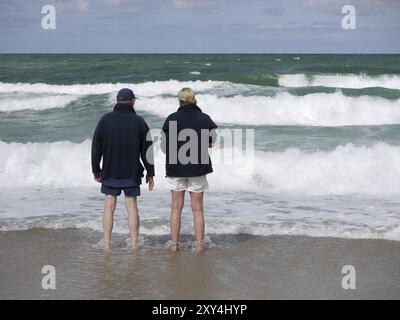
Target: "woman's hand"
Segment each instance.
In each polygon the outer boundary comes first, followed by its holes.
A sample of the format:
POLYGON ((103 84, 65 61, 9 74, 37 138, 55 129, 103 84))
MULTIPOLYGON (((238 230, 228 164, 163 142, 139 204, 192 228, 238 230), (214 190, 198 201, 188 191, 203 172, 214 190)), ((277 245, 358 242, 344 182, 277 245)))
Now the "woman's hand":
POLYGON ((150 184, 149 185, 149 191, 152 191, 154 187, 154 180, 152 176, 150 176, 146 175, 146 183, 150 184))

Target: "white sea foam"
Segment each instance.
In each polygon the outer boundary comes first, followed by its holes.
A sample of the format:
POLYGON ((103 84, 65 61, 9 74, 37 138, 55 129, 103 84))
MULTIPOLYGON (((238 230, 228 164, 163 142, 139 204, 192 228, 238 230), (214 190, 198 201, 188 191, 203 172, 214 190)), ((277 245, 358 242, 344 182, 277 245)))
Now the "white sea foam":
POLYGON ((210 176, 211 184, 216 185, 221 189, 242 190, 253 192, 297 193, 311 195, 342 195, 357 194, 380 195, 400 195, 400 147, 379 143, 372 147, 356 146, 349 144, 339 147, 330 151, 306 152, 296 148, 292 148, 282 152, 256 152, 253 166, 247 170, 237 170, 233 165, 216 165, 216 174, 210 176), (247 173, 252 169, 252 174, 247 173))
POLYGON ((88 84, 56 85, 41 83, 4 83, 0 82, 0 93, 25 93, 48 94, 61 94, 80 95, 103 94, 116 94, 119 89, 126 87, 133 89, 139 96, 151 97, 165 94, 176 95, 182 87, 191 87, 197 92, 201 92, 213 89, 218 89, 237 90, 247 86, 228 82, 220 81, 185 81, 169 80, 167 81, 154 81, 135 84, 131 83, 110 83, 88 84))
POLYGON ((43 143, 7 143, 0 141, 0 180, 3 186, 13 187, 24 186, 46 186, 67 187, 88 186, 93 185, 91 177, 90 158, 90 141, 87 140, 82 143, 78 144, 65 141, 61 142, 43 143))
POLYGON ((400 124, 400 100, 390 100, 379 97, 364 96, 354 97, 344 95, 340 90, 333 93, 316 93, 300 96, 277 90, 273 91, 266 87, 215 81, 194 81, 182 82, 174 80, 169 81, 148 82, 134 85, 123 84, 51 85, 46 84, 0 83, 0 111, 14 111, 26 109, 39 110, 64 107, 81 96, 92 94, 109 94, 110 105, 114 101, 117 90, 125 86, 132 87, 142 99, 137 103, 136 108, 159 116, 165 117, 176 109, 177 103, 175 96, 180 89, 185 86, 193 87, 198 94, 197 99, 200 106, 204 111, 210 114, 214 120, 221 123, 255 125, 297 125, 320 126, 365 125, 400 124), (29 93, 34 97, 26 98, 29 93))
MULTIPOLYGON (((212 156, 215 172, 210 175, 211 184, 215 190, 226 191, 244 191, 258 194, 279 193, 279 192, 317 195, 332 194, 338 195, 357 194, 388 195, 400 195, 400 147, 379 143, 372 147, 358 147, 348 144, 330 151, 308 152, 293 148, 282 152, 256 152, 253 162, 249 161, 244 167, 221 163, 216 156, 212 156)), ((10 143, 0 142, 0 179, 2 187, 25 187, 44 186, 64 188, 93 186, 97 185, 92 178, 90 164, 90 140, 78 144, 66 141, 47 143, 10 143)), ((159 177, 164 176, 164 155, 156 149, 156 170, 159 177)))
MULTIPOLYGON (((211 188, 205 195, 206 224, 206 233, 210 235, 235 234, 247 234, 261 236, 276 234, 352 238, 375 238, 400 240, 400 218, 395 210, 399 205, 398 197, 393 200, 363 197, 337 196, 296 196, 284 194, 257 196, 245 192, 229 194, 216 191, 211 184, 211 188)), ((26 230, 34 228, 59 229, 74 228, 102 231, 102 223, 103 199, 98 186, 94 188, 81 188, 63 189, 40 187, 42 188, 7 188, 5 192, 0 192, 0 200, 3 205, 0 215, 0 231, 17 230, 26 230)), ((140 231, 142 235, 160 236, 169 234, 169 192, 163 188, 159 188, 150 193, 143 186, 140 204, 141 226, 140 231)), ((113 232, 129 235, 129 230, 123 201, 119 201, 117 205, 116 221, 113 232)), ((183 215, 181 233, 191 234, 193 229, 189 203, 186 203, 183 215)), ((160 180, 164 177, 157 177, 157 188, 160 180)), ((0 185, 0 191, 4 190, 0 185)))
MULTIPOLYGON (((372 147, 345 145, 329 151, 307 152, 294 148, 281 152, 256 152, 253 164, 247 168, 223 164, 212 154, 215 172, 208 176, 210 187, 206 194, 207 234, 237 234, 266 235, 277 234, 342 237, 349 238, 376 238, 400 240, 400 220, 398 213, 400 190, 400 147, 379 143, 372 147)), ((0 231, 23 230, 34 228, 48 228, 53 229, 76 228, 101 231, 102 200, 98 184, 93 181, 90 165, 90 140, 80 143, 64 142, 42 143, 0 143, 0 201, 4 204, 0 213, 0 231)), ((145 235, 165 235, 169 234, 168 217, 169 194, 166 187, 163 154, 156 151, 156 189, 150 194, 143 188, 141 203, 141 233, 145 235)), ((129 234, 125 215, 119 213, 114 232, 129 234)), ((192 233, 192 219, 183 219, 182 233, 192 233)), ((124 211, 122 201, 116 211, 124 211)), ((185 208, 187 215, 190 207, 185 208)))
POLYGON ((0 99, 0 112, 8 112, 24 110, 40 110, 56 108, 61 108, 65 107, 69 104, 77 99, 78 97, 74 95, 51 95, 49 96, 32 98, 12 99, 8 98, 0 99))
MULTIPOLYGON (((191 86, 198 92, 197 99, 200 106, 204 111, 211 115, 216 122, 232 124, 257 125, 297 125, 320 126, 367 125, 400 124, 400 100, 390 100, 379 97, 363 96, 353 97, 344 95, 340 90, 333 93, 316 93, 300 96, 278 91, 273 96, 259 95, 260 90, 259 86, 212 81, 202 81, 182 82, 171 80, 162 82, 148 82, 133 86, 135 90, 142 99, 137 103, 136 108, 164 118, 176 109, 177 103, 175 96, 182 86, 191 86)), ((0 94, 3 93, 4 97, 0 99, 0 111, 7 112, 30 109, 39 110, 64 107, 80 97, 89 94, 109 94, 110 105, 115 99, 115 95, 111 93, 128 84, 59 85, 35 84, 10 84, 0 83, 0 94), (27 94, 33 94, 32 98, 27 98, 27 94)))
POLYGON ((108 83, 92 84, 60 85, 53 85, 41 83, 0 83, 0 112, 10 112, 29 109, 34 110, 40 110, 56 108, 63 108, 73 101, 87 95, 95 95, 104 94, 109 95, 110 104, 114 103, 117 91, 123 87, 128 87, 133 89, 139 97, 144 98, 157 96, 161 98, 164 95, 176 96, 179 90, 183 87, 192 87, 195 91, 199 93, 211 91, 217 94, 234 94, 240 92, 254 92, 261 91, 262 87, 252 85, 236 84, 228 82, 218 81, 190 81, 182 82, 173 80, 163 81, 148 82, 137 84, 126 84, 121 83, 113 84, 108 83))
MULTIPOLYGON (((400 100, 388 100, 383 98, 366 96, 354 97, 347 96, 339 91, 334 93, 316 93, 303 96, 292 95, 286 92, 279 93, 274 96, 246 96, 238 95, 231 97, 221 97, 209 94, 198 94, 197 99, 198 103, 202 110, 210 115, 216 122, 234 124, 257 125, 296 125, 319 126, 366 125, 395 124, 400 123, 400 100)), ((176 109, 177 102, 175 98, 154 97, 150 99, 145 99, 136 105, 137 109, 152 113, 161 117, 165 117, 176 109)))
POLYGON ((291 74, 279 75, 279 85, 287 87, 298 87, 319 86, 339 88, 356 88, 356 89, 372 87, 380 87, 394 89, 400 89, 400 76, 396 75, 388 75, 370 76, 362 74, 341 74, 319 75, 291 74))

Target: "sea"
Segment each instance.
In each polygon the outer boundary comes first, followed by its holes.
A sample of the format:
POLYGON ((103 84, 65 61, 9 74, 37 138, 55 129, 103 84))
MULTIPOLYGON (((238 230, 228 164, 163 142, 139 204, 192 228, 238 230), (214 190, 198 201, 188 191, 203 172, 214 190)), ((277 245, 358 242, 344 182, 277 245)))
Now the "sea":
MULTIPOLYGON (((103 196, 91 173, 90 148, 95 126, 103 114, 113 109, 117 90, 126 87, 131 88, 139 98, 134 107, 155 133, 161 128, 167 116, 178 109, 177 92, 184 87, 191 87, 196 93, 199 107, 215 121, 220 129, 250 131, 254 133, 254 151, 250 168, 243 164, 226 165, 221 161, 214 161, 214 172, 208 176, 210 188, 205 194, 206 235, 210 244, 215 237, 228 242, 235 236, 297 235, 315 237, 368 238, 400 241, 400 55, 237 54, 213 54, 177 55, 155 54, 126 55, 80 54, 63 55, 1 54, 0 61, 0 232, 36 229, 80 229, 86 232, 102 231, 103 196)), ((165 182, 164 156, 155 142, 156 166, 155 190, 149 192, 143 183, 139 204, 141 223, 140 234, 143 242, 158 239, 169 240, 170 193, 165 182)), ((128 237, 129 232, 123 198, 119 198, 116 214, 115 233, 128 237)), ((182 234, 193 235, 193 221, 188 197, 182 218, 182 234)))

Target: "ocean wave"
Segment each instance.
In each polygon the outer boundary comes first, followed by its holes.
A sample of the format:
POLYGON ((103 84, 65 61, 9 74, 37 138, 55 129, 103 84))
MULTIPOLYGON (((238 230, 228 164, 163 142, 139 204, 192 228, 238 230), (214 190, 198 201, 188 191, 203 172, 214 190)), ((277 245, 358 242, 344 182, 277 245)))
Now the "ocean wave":
POLYGON ((229 82, 219 81, 189 81, 183 82, 175 80, 169 80, 167 81, 161 81, 147 82, 135 84, 121 83, 78 84, 70 85, 54 85, 42 83, 0 83, 0 112, 12 112, 22 110, 41 110, 57 108, 63 108, 73 101, 82 97, 89 95, 102 95, 104 94, 110 96, 105 101, 111 105, 115 102, 115 97, 119 89, 126 87, 132 88, 135 92, 137 96, 144 99, 153 97, 176 96, 179 90, 183 87, 192 87, 197 93, 211 92, 221 95, 231 95, 251 92, 256 94, 260 92, 271 91, 267 88, 253 85, 237 84, 229 82))
POLYGON ((174 80, 169 81, 149 82, 134 85, 122 84, 53 85, 43 84, 10 84, 0 83, 0 112, 11 112, 21 110, 40 110, 66 107, 73 101, 88 94, 109 94, 105 101, 111 105, 115 100, 115 94, 119 88, 126 86, 133 87, 141 100, 137 103, 135 108, 162 117, 166 117, 177 108, 177 100, 175 96, 182 86, 191 86, 198 92, 197 99, 200 107, 218 123, 253 125, 295 125, 318 126, 371 125, 394 124, 400 123, 400 99, 389 99, 373 96, 360 96, 354 97, 343 94, 340 90, 332 93, 312 93, 304 95, 296 95, 283 91, 278 90, 268 91, 268 88, 252 85, 236 84, 228 82, 208 81, 202 81, 182 82, 174 80))
POLYGON ((154 81, 139 83, 109 83, 87 84, 57 85, 42 83, 4 83, 0 82, 0 93, 23 93, 46 94, 58 94, 81 95, 114 94, 115 96, 119 89, 126 87, 131 88, 138 96, 151 97, 162 95, 172 95, 176 96, 179 90, 183 87, 191 87, 197 92, 202 92, 210 90, 218 90, 228 93, 234 93, 238 91, 248 89, 252 85, 237 84, 224 81, 187 81, 169 80, 167 81, 154 81))
MULTIPOLYGON (((385 195, 400 195, 400 147, 379 143, 371 147, 348 145, 338 147, 330 151, 306 152, 296 148, 287 149, 283 152, 255 152, 254 158, 247 158, 245 163, 240 164, 227 164, 221 162, 218 151, 214 150, 212 156, 215 172, 209 176, 210 184, 213 189, 223 191, 236 191, 253 192, 257 194, 276 193, 292 193, 316 195, 333 194, 337 195, 358 194, 385 195)), ((74 143, 66 141, 47 143, 10 143, 0 142, 0 178, 3 187, 31 187, 38 186, 64 188, 92 186, 96 185, 92 178, 90 164, 90 150, 91 142, 87 140, 81 143, 74 143)), ((158 177, 164 177, 164 156, 157 147, 156 154, 156 172, 158 177)), ((159 178, 160 186, 165 187, 165 179, 159 178)), ((223 152, 236 152, 228 149, 223 152)))
MULTIPOLYGON (((286 92, 278 93, 274 96, 246 96, 238 95, 231 97, 221 97, 209 94, 198 94, 197 99, 200 107, 217 122, 231 124, 256 125, 291 125, 324 126, 367 125, 396 124, 400 123, 400 100, 390 100, 378 97, 363 96, 357 97, 346 96, 341 91, 331 93, 315 93, 302 96, 293 95, 286 92)), ((145 99, 136 105, 136 109, 145 111, 161 117, 167 117, 177 106, 176 98, 160 97, 145 99)))
POLYGON ((7 98, 3 99, 0 99, 0 112, 11 112, 23 110, 41 110, 66 107, 68 105, 72 102, 78 99, 80 97, 73 95, 50 95, 50 96, 30 98, 14 99, 7 98))
MULTIPOLYGON (((210 236, 225 235, 246 235, 259 236, 282 235, 300 236, 321 237, 332 237, 354 239, 383 239, 396 241, 400 241, 400 225, 396 223, 378 226, 360 223, 351 223, 338 220, 334 221, 330 220, 310 221, 291 219, 263 219, 264 221, 248 221, 251 219, 246 219, 236 220, 211 217, 207 217, 206 239, 210 239, 210 236)), ((60 215, 56 216, 46 217, 41 216, 22 219, 3 219, 0 224, 0 231, 18 231, 29 230, 38 228, 59 230, 72 228, 97 231, 102 232, 103 225, 98 212, 102 212, 99 207, 95 216, 84 217, 80 216, 73 217, 60 215)), ((154 223, 152 219, 148 219, 141 217, 140 238, 144 245, 158 246, 163 243, 159 241, 164 240, 166 245, 170 232, 168 219, 161 219, 154 223), (153 239, 153 245, 150 245, 150 237, 154 238, 156 236, 159 240, 153 239)), ((125 234, 128 238, 129 232, 128 223, 123 214, 114 227, 113 232, 119 234, 125 234)), ((192 234, 192 226, 191 222, 183 221, 181 229, 181 234, 192 234)), ((228 245, 232 245, 232 239, 227 238, 222 244, 228 245)), ((141 203, 141 212, 145 210, 141 203)), ((166 216, 167 209, 165 209, 164 216, 166 216)))
POLYGON ((304 95, 295 95, 279 90, 268 91, 268 88, 252 85, 236 84, 228 82, 205 81, 182 82, 174 80, 169 81, 149 82, 134 85, 122 84, 61 85, 35 84, 10 84, 0 83, 0 112, 11 112, 21 110, 40 110, 66 107, 73 101, 90 94, 109 94, 104 103, 112 104, 115 100, 115 91, 124 86, 133 87, 141 99, 134 108, 162 117, 166 117, 177 108, 176 94, 182 86, 191 86, 198 92, 197 99, 200 107, 212 117, 216 122, 230 124, 257 125, 294 125, 317 126, 370 125, 395 124, 400 123, 400 99, 389 99, 373 96, 360 96, 354 97, 343 94, 340 90, 332 93, 312 93, 304 95))
POLYGON ((319 86, 339 88, 352 88, 356 89, 374 87, 380 87, 392 89, 400 89, 400 76, 396 75, 388 75, 370 76, 362 74, 342 74, 320 75, 292 74, 286 74, 281 76, 280 74, 278 82, 280 86, 289 87, 300 87, 319 86))

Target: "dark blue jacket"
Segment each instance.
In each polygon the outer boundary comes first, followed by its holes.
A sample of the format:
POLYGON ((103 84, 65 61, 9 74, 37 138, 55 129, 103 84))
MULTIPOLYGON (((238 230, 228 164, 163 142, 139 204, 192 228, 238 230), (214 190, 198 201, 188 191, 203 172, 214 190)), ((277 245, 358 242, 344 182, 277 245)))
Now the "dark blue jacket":
POLYGON ((133 108, 123 105, 117 104, 112 112, 107 113, 102 117, 97 126, 93 137, 91 154, 92 158, 92 172, 97 173, 101 172, 102 179, 113 178, 132 178, 139 185, 143 176, 144 169, 140 159, 141 159, 149 176, 154 176, 154 165, 152 141, 147 141, 146 137, 149 132, 149 128, 145 121, 139 116, 135 112, 133 108), (102 157, 103 159, 102 169, 100 163, 102 157))
MULTIPOLYGON (((208 151, 209 145, 214 143, 215 137, 215 130, 217 126, 207 114, 203 113, 199 107, 195 105, 186 105, 179 108, 177 112, 170 114, 167 118, 163 126, 163 134, 162 149, 166 154, 166 175, 172 177, 188 177, 201 176, 213 172, 212 164, 208 151), (178 156, 180 148, 190 140, 188 136, 185 141, 178 141, 179 133, 185 129, 191 129, 195 131, 197 139, 195 145, 197 145, 197 158, 195 162, 182 163, 178 156), (170 145, 173 138, 178 149, 174 151, 175 155, 171 155, 170 145), (170 132, 170 122, 176 123, 176 135, 170 132), (207 137, 202 136, 202 130, 208 133, 207 137)), ((186 150, 186 156, 190 157, 191 149, 186 150)))

